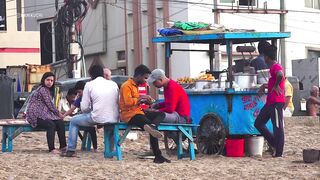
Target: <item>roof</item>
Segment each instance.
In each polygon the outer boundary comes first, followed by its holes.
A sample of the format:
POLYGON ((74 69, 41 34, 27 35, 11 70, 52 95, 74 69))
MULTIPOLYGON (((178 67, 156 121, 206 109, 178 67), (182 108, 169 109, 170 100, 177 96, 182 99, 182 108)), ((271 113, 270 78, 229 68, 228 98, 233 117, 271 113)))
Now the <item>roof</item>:
POLYGON ((227 32, 223 33, 206 34, 196 35, 188 35, 174 36, 158 37, 154 37, 151 42, 158 43, 163 43, 167 42, 172 43, 207 43, 222 44, 226 44, 226 41, 231 40, 233 44, 237 44, 255 42, 262 40, 266 40, 279 39, 286 38, 290 37, 291 33, 289 32, 227 32))

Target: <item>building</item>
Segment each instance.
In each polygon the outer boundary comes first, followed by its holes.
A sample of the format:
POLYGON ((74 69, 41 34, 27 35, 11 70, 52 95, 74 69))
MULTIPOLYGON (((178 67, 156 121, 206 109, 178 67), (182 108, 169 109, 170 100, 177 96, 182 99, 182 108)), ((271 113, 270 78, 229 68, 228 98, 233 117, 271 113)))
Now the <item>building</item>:
MULTIPOLYGON (((92 63, 97 63, 101 62, 106 66, 114 70, 115 74, 124 72, 132 76, 134 67, 142 63, 148 65, 151 69, 157 67, 164 68, 164 46, 161 44, 155 44, 151 43, 151 38, 157 35, 156 29, 168 26, 167 22, 172 21, 200 21, 210 23, 214 23, 213 0, 184 0, 180 1, 156 0, 111 0, 99 1, 89 0, 90 7, 82 23, 82 29, 83 45, 85 52, 86 67, 89 68, 92 63)), ((320 47, 319 39, 320 23, 319 19, 320 13, 318 1, 312 0, 299 0, 294 3, 285 0, 284 7, 289 12, 285 15, 284 22, 284 31, 291 31, 291 38, 285 40, 285 46, 283 60, 279 55, 279 60, 283 65, 285 61, 287 75, 291 75, 292 71, 291 66, 291 60, 313 57, 319 57, 320 47)), ((280 31, 280 14, 225 13, 220 13, 220 23, 229 28, 244 29, 254 29, 257 31, 280 31)), ((173 79, 183 76, 195 76, 201 71, 208 69, 209 64, 207 60, 208 54, 204 52, 175 52, 172 56, 171 64, 172 68, 170 75, 173 79)), ((54 26, 54 19, 58 9, 65 3, 62 0, 54 2, 47 0, 35 0, 31 1, 25 1, 25 14, 37 13, 39 17, 31 19, 25 17, 25 27, 26 31, 40 31, 42 23, 48 23, 54 26)), ((248 9, 280 9, 280 1, 266 0, 267 4, 261 1, 229 0, 217 0, 217 8, 224 9, 237 8, 248 9), (253 2, 251 7, 246 5, 251 2, 253 2)), ((225 47, 220 47, 218 54, 222 62, 214 64, 217 71, 226 68, 225 55, 225 47)), ((179 48, 207 49, 209 48, 198 45, 175 45, 179 48)), ((55 55, 54 44, 51 52, 53 55, 52 62, 56 62, 55 55)))
POLYGON ((7 66, 17 65, 32 64, 40 64, 40 35, 39 31, 25 31, 25 25, 26 19, 37 18, 35 14, 30 14, 24 13, 24 9, 21 7, 24 7, 23 1, 13 1, 1 0, 0 3, 0 64, 0 68, 3 72, 7 66))

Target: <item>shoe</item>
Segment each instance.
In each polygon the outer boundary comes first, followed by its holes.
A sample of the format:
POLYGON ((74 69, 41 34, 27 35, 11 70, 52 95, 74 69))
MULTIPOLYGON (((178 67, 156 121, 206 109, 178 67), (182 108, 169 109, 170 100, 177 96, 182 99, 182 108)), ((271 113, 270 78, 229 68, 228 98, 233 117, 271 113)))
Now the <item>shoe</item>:
POLYGON ((60 154, 60 151, 56 149, 54 149, 49 152, 52 154, 60 154))
POLYGON ((163 137, 162 133, 151 126, 152 125, 147 124, 145 125, 144 126, 144 130, 150 134, 152 136, 156 138, 162 138, 163 137))
POLYGON ((67 146, 66 146, 62 148, 60 148, 60 152, 63 153, 65 153, 67 150, 67 146))
POLYGON ((155 157, 153 162, 159 164, 166 162, 166 163, 170 163, 172 162, 168 159, 167 159, 161 155, 159 156, 157 156, 155 157))
POLYGON ((66 152, 61 154, 62 157, 75 157, 76 155, 75 151, 68 151, 70 150, 66 151, 66 152))

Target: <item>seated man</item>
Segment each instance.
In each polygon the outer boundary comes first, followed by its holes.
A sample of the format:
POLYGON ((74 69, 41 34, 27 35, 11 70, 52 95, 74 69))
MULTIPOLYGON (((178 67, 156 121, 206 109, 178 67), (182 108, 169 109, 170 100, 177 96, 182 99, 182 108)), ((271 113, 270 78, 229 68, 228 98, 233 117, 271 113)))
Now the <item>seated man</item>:
MULTIPOLYGON (((152 105, 150 111, 155 111, 151 109, 156 109, 156 111, 162 112, 164 113, 164 117, 161 122, 173 123, 179 123, 183 124, 187 123, 191 123, 190 116, 190 105, 188 97, 185 91, 179 84, 172 80, 166 77, 164 71, 160 69, 156 69, 151 72, 151 74, 148 79, 148 83, 153 85, 158 88, 164 88, 164 102, 152 105)), ((158 122, 152 121, 156 124, 161 123, 159 122, 158 122)), ((160 118, 156 119, 160 121, 160 118)))
POLYGON ((151 121, 145 115, 140 105, 143 103, 149 104, 152 102, 152 98, 146 95, 142 96, 139 95, 138 86, 145 83, 151 71, 144 65, 140 65, 134 69, 134 77, 129 79, 123 83, 120 89, 120 110, 121 120, 128 123, 129 125, 133 125, 137 126, 146 131, 150 134, 150 141, 151 147, 155 156, 154 163, 160 163, 169 162, 171 161, 162 156, 162 154, 159 148, 158 142, 157 138, 161 138, 162 134, 153 127, 151 121))
POLYGON ((72 157, 75 153, 77 142, 77 137, 79 130, 79 126, 92 127, 95 125, 109 122, 111 123, 118 122, 119 118, 119 112, 118 103, 119 91, 118 87, 116 83, 110 80, 105 80, 104 75, 103 69, 100 65, 95 65, 90 68, 89 73, 92 79, 90 82, 87 82, 84 88, 81 103, 81 110, 83 113, 75 116, 71 119, 69 129, 68 147, 65 156, 72 157))
MULTIPOLYGON (((151 72, 151 74, 148 79, 148 83, 153 85, 158 88, 164 88, 164 102, 159 103, 151 105, 151 108, 146 110, 146 114, 148 118, 152 120, 153 123, 157 126, 160 122, 173 123, 178 123, 180 124, 191 123, 190 114, 190 105, 188 97, 185 91, 179 84, 172 80, 166 77, 164 71, 160 69, 156 69, 151 72)), ((177 134, 172 132, 166 134, 174 140, 177 145, 178 138, 177 134)))
MULTIPOLYGON (((69 110, 63 114, 65 117, 68 116, 74 116, 77 112, 81 112, 80 107, 81 102, 83 93, 83 89, 84 89, 86 83, 83 81, 78 81, 73 89, 76 91, 77 95, 77 97, 71 105, 69 110), (79 109, 79 111, 75 111, 78 109, 79 109)), ((97 136, 95 127, 87 127, 83 130, 88 131, 91 137, 93 147, 93 151, 96 152, 97 152, 97 136)), ((83 138, 81 134, 79 132, 79 136, 81 139, 83 138)))
POLYGON ((306 107, 307 105, 307 111, 309 116, 318 116, 316 115, 320 112, 319 111, 320 100, 318 99, 319 95, 319 88, 317 86, 313 86, 310 91, 310 95, 307 101, 306 107))

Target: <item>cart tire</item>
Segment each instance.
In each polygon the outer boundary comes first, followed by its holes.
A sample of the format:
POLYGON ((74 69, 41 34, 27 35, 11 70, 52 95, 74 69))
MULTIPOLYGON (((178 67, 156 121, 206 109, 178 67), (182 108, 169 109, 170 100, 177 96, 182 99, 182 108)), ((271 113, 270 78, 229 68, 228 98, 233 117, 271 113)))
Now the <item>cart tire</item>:
POLYGON ((226 133, 225 128, 220 118, 216 115, 212 113, 204 115, 200 121, 200 125, 197 131, 197 138, 196 142, 198 151, 203 154, 210 154, 208 155, 215 154, 220 154, 223 152, 225 141, 226 133))

